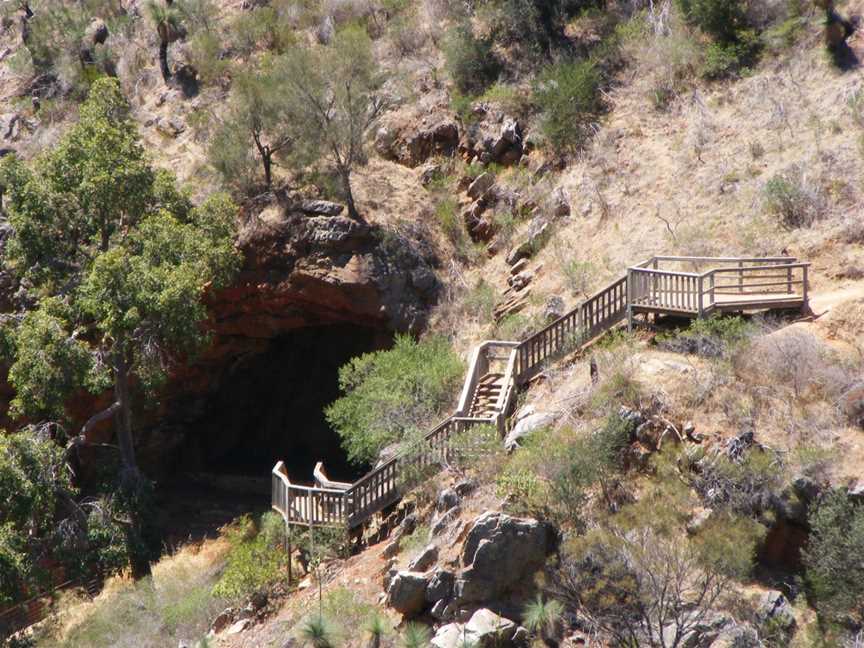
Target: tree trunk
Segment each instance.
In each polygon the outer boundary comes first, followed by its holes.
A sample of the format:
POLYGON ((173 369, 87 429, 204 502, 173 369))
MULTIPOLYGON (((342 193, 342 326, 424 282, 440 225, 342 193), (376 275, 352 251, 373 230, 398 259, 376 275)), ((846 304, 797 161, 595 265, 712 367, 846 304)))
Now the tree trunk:
POLYGON ((341 168, 340 173, 342 177, 343 188, 349 216, 355 220, 360 221, 362 220, 356 207, 350 181, 350 170, 341 168))
POLYGON ((137 477, 138 470, 132 434, 131 415, 131 406, 129 400, 128 374, 129 370, 124 346, 122 340, 118 340, 115 352, 114 368, 115 376, 115 400, 118 404, 115 416, 117 437, 120 450, 124 473, 128 473, 128 477, 137 477))
POLYGON ((272 151, 270 151, 269 147, 265 147, 261 152, 265 178, 265 184, 268 191, 271 189, 272 181, 272 151))
POLYGON ((168 64, 168 41, 163 39, 160 42, 159 54, 160 68, 163 79, 166 83, 171 79, 171 73, 168 64))
POLYGON ((120 480, 120 486, 132 503, 129 509, 130 523, 125 526, 126 543, 130 550, 130 564, 134 579, 143 578, 151 573, 149 560, 139 549, 142 544, 142 529, 146 522, 141 516, 136 504, 145 484, 137 465, 132 432, 131 407, 129 388, 129 364, 122 335, 115 343, 114 362, 115 384, 115 400, 118 405, 115 415, 116 431, 122 461, 120 480))

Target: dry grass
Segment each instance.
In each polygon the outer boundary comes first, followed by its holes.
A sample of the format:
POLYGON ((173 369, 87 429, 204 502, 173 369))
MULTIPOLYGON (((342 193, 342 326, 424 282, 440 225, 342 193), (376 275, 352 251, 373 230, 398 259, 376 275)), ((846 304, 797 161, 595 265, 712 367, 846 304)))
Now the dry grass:
POLYGON ((137 582, 125 576, 111 578, 94 601, 66 600, 61 605, 61 614, 49 627, 43 628, 37 642, 39 647, 90 648, 97 646, 111 646, 117 648, 175 648, 180 640, 195 641, 206 634, 211 620, 227 604, 211 596, 211 591, 221 570, 230 545, 226 540, 220 539, 186 547, 154 564, 151 577, 137 582))

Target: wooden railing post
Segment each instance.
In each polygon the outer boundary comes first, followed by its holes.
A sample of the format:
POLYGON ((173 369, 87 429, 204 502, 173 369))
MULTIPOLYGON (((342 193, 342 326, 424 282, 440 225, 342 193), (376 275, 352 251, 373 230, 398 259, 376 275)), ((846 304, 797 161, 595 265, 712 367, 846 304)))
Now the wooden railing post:
POLYGON ((792 267, 787 265, 786 273, 787 275, 787 294, 792 294, 792 267))
POLYGON ((633 301, 633 278, 634 274, 631 268, 627 268, 627 278, 626 282, 627 286, 627 328, 628 332, 632 332, 633 328, 633 311, 632 307, 633 301))
POLYGON ((803 307, 806 311, 808 307, 808 265, 802 265, 802 289, 803 307))
POLYGON ((697 280, 698 302, 698 317, 701 318, 704 316, 704 301, 703 297, 704 283, 704 275, 700 274, 697 280))
POLYGON ((740 294, 743 294, 743 261, 738 261, 738 289, 740 294))

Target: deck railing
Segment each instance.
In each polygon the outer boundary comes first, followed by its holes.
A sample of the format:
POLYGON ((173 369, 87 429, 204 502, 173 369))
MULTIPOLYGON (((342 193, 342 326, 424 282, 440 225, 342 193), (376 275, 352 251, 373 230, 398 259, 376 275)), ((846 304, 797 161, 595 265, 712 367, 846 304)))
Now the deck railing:
POLYGON ((581 349, 597 337, 625 319, 631 319, 635 310, 678 313, 690 316, 704 316, 716 309, 752 304, 748 299, 767 295, 775 300, 770 305, 807 304, 809 265, 791 257, 771 257, 753 258, 655 256, 628 269, 627 274, 593 295, 564 315, 521 342, 486 341, 474 350, 456 411, 418 441, 352 484, 328 480, 319 463, 315 470, 316 487, 291 484, 281 460, 273 470, 273 508, 280 512, 289 524, 356 526, 398 500, 413 480, 450 462, 454 439, 480 425, 493 425, 503 432, 505 420, 517 389, 556 357, 581 349), (489 418, 472 418, 468 416, 473 396, 481 379, 495 362, 505 362, 502 388, 495 404, 495 415, 489 418), (687 271, 661 268, 664 263, 688 267, 687 271))

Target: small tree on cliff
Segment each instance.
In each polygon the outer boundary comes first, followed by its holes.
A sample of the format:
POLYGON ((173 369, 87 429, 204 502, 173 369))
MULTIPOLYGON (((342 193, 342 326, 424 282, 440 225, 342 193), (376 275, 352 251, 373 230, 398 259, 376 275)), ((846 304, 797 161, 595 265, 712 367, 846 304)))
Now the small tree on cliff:
POLYGON ((18 416, 63 419, 68 397, 85 388, 97 394, 113 387, 113 403, 90 418, 80 431, 83 442, 94 424, 113 416, 122 465, 122 484, 134 488, 140 483, 132 432, 133 384, 146 388, 159 384, 174 356, 191 353, 206 338, 201 326, 207 312, 201 298, 207 286, 219 287, 227 282, 238 265, 238 255, 233 244, 235 207, 226 196, 216 195, 194 208, 167 173, 154 171, 145 156, 117 81, 105 78, 94 83, 79 120, 53 151, 36 160, 30 168, 14 158, 5 158, 0 169, 0 182, 5 190, 4 204, 13 230, 3 253, 3 266, 19 283, 24 310, 7 318, 3 331, 4 349, 11 366, 9 377, 15 392, 11 413, 18 416))
POLYGON ((226 120, 218 127, 211 140, 208 152, 211 164, 219 171, 226 183, 244 191, 255 185, 256 169, 259 162, 263 171, 266 189, 270 190, 272 183, 272 170, 277 158, 291 152, 300 130, 306 126, 301 120, 292 95, 284 91, 282 80, 276 72, 270 59, 265 59, 257 69, 248 72, 238 71, 233 84, 230 109, 226 120))
POLYGON ((146 4, 146 10, 149 17, 156 29, 160 44, 159 53, 160 70, 164 81, 168 82, 172 75, 168 62, 168 48, 170 44, 180 38, 182 33, 181 20, 181 14, 178 8, 173 4, 173 0, 149 0, 146 4))
POLYGON ((341 182, 349 214, 354 219, 360 218, 354 199, 351 183, 352 171, 367 162, 367 135, 386 107, 381 91, 385 78, 379 69, 372 52, 371 42, 365 31, 358 27, 349 27, 338 33, 332 45, 315 50, 298 46, 291 48, 279 59, 280 77, 284 85, 281 90, 291 94, 297 111, 298 122, 302 127, 299 133, 298 147, 306 152, 320 152, 332 163, 341 182))

